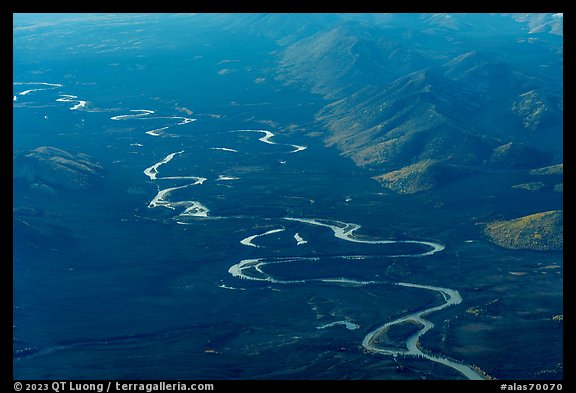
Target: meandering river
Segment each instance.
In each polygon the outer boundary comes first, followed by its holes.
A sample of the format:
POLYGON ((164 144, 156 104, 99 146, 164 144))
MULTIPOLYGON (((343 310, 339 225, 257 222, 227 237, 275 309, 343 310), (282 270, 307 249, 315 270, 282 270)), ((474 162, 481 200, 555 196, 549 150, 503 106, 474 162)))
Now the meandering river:
MULTIPOLYGON (((237 279, 260 281, 278 285, 289 285, 307 283, 328 283, 347 286, 396 285, 401 293, 402 287, 419 289, 440 293, 444 303, 421 309, 382 324, 366 334, 361 344, 368 351, 387 356, 415 356, 450 367, 469 379, 477 380, 484 379, 483 375, 472 367, 459 361, 422 348, 420 338, 436 326, 424 317, 430 314, 461 303, 462 299, 457 290, 419 283, 399 282, 393 283, 380 280, 362 280, 345 277, 327 277, 282 279, 266 272, 266 266, 289 263, 296 261, 305 263, 319 260, 317 256, 259 258, 244 259, 230 266, 228 273, 237 279), (420 328, 405 339, 406 349, 388 348, 380 346, 377 338, 392 326, 411 321, 417 323, 420 328)), ((206 182, 216 182, 240 180, 237 176, 221 175, 211 178, 199 176, 195 173, 183 176, 159 176, 161 172, 171 172, 171 167, 186 158, 186 149, 163 153, 164 158, 142 170, 147 180, 157 185, 157 191, 148 204, 148 208, 165 208, 175 212, 171 219, 178 224, 187 224, 189 220, 204 219, 210 217, 210 209, 189 195, 206 182), (177 195, 187 190, 186 198, 177 195)), ((416 245, 413 253, 386 254, 381 257, 412 258, 430 256, 444 250, 445 246, 439 243, 421 240, 401 240, 373 239, 357 234, 362 227, 357 224, 322 218, 290 217, 272 217, 261 220, 274 220, 282 222, 278 227, 238 239, 243 246, 259 251, 265 248, 257 243, 264 237, 290 231, 283 224, 292 224, 330 229, 336 239, 367 245, 385 245, 406 244, 416 245)), ((161 141, 163 137, 175 137, 179 135, 167 134, 166 130, 194 122, 198 119, 179 116, 157 116, 155 110, 145 109, 131 109, 121 114, 109 117, 110 121, 137 121, 162 120, 163 126, 144 133, 161 141)), ((58 93, 64 85, 45 82, 15 82, 15 86, 24 86, 14 93, 14 101, 39 91, 54 90, 57 95, 55 101, 75 104, 67 109, 85 112, 88 101, 79 99, 74 95, 58 93)), ((225 132, 264 134, 255 139, 265 145, 286 146, 285 155, 305 151, 307 146, 277 142, 272 131, 260 129, 238 129, 225 132)), ((360 329, 359 325, 346 320, 321 325, 318 329, 341 325, 351 330, 360 329)), ((293 231, 288 236, 302 249, 312 240, 304 239, 299 232, 293 231)), ((205 147, 209 150, 240 153, 240 147, 205 147)), ((245 288, 220 284, 221 288, 232 290, 250 290, 245 288)), ((344 259, 363 259, 360 255, 339 256, 344 259)), ((143 147, 143 143, 133 142, 131 146, 143 147)), ((244 219, 247 217, 221 217, 233 219, 244 219)), ((281 165, 287 160, 280 160, 281 165)))
MULTIPOLYGON (((456 370, 471 380, 481 380, 486 379, 473 368, 465 364, 441 355, 423 351, 420 347, 420 338, 435 326, 432 322, 425 319, 426 315, 439 311, 453 305, 461 304, 462 298, 457 290, 415 283, 397 282, 397 286, 423 289, 440 293, 444 300, 442 304, 422 309, 385 323, 367 334, 361 344, 366 350, 384 355, 395 356, 412 356, 421 357, 447 366, 456 370), (390 327, 408 321, 413 321, 423 326, 416 332, 405 339, 406 350, 399 350, 380 347, 376 342, 378 335, 384 332, 390 327)), ((242 260, 229 268, 229 273, 233 276, 241 279, 259 281, 265 281, 275 284, 295 284, 319 282, 337 284, 362 286, 386 283, 381 281, 367 281, 337 277, 330 277, 307 279, 283 280, 265 272, 266 265, 289 263, 297 260, 302 261, 314 261, 318 258, 294 257, 268 259, 262 258, 242 260)), ((398 257, 419 257, 433 254, 443 250, 444 246, 440 244, 426 241, 410 240, 373 240, 354 237, 353 233, 361 228, 360 225, 335 221, 288 217, 284 220, 295 221, 317 226, 330 228, 336 238, 352 242, 371 244, 386 244, 403 243, 420 244, 430 247, 429 251, 412 254, 388 255, 398 257)), ((252 242, 254 239, 283 231, 285 229, 277 229, 250 236, 242 240, 242 244, 254 247, 260 247, 252 242)))

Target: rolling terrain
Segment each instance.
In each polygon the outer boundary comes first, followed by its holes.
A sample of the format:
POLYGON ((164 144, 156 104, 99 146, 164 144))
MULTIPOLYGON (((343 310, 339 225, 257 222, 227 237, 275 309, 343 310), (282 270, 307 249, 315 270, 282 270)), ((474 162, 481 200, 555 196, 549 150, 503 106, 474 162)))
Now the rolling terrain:
POLYGON ((563 14, 404 14, 14 14, 13 137, 13 376, 34 379, 331 379, 423 380, 446 379, 560 380, 564 377, 563 308, 563 14))

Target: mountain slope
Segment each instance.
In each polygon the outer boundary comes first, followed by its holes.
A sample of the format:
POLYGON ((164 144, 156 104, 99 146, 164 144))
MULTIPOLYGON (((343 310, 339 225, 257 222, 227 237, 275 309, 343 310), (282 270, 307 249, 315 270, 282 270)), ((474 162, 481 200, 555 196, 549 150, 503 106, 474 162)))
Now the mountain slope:
MULTIPOLYGON (((542 50, 521 43, 537 33, 525 29, 524 19, 510 15, 448 15, 440 14, 402 15, 396 18, 385 15, 373 18, 375 23, 348 19, 289 45, 279 56, 278 78, 287 84, 296 84, 325 98, 327 104, 316 114, 316 121, 325 129, 324 138, 328 146, 335 145, 358 165, 376 173, 375 177, 386 187, 401 183, 399 175, 418 172, 421 176, 437 165, 429 166, 429 162, 455 167, 488 170, 530 169, 562 161, 562 80, 544 67, 552 69, 562 60, 561 42, 549 35, 542 39, 542 50), (411 24, 402 30, 398 27, 409 20, 411 24), (491 36, 492 42, 480 40, 487 35, 491 36), (499 53, 493 47, 498 45, 502 47, 499 53), (547 62, 536 67, 533 62, 547 62)), ((431 181, 410 190, 430 190, 458 177, 447 176, 445 181, 431 181)))
POLYGON ((56 194, 59 190, 72 191, 80 191, 88 189, 101 179, 103 170, 101 166, 91 161, 89 157, 81 153, 73 154, 54 147, 43 146, 16 156, 13 161, 13 177, 15 186, 20 186, 29 191, 47 194, 56 194))
POLYGON ((490 223, 485 226, 485 233, 493 242, 503 247, 515 249, 550 250, 563 250, 563 211, 547 211, 517 218, 511 220, 497 221, 490 223))

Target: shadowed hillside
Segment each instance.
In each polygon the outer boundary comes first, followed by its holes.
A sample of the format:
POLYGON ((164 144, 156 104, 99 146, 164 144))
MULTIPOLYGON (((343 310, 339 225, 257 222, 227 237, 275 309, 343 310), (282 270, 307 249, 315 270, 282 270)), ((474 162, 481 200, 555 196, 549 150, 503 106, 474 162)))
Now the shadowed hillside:
POLYGON ((440 181, 427 179, 408 191, 397 184, 412 183, 416 167, 421 178, 428 170, 421 165, 428 160, 464 169, 456 172, 473 174, 470 167, 480 170, 530 169, 562 161, 562 40, 558 35, 562 17, 546 15, 499 15, 488 18, 477 15, 414 14, 393 18, 385 15, 362 18, 349 17, 322 30, 288 45, 279 55, 278 78, 286 84, 296 84, 325 98, 326 105, 316 114, 317 121, 325 129, 324 138, 328 146, 334 145, 357 164, 374 172, 383 185, 395 191, 411 193, 433 189, 459 177, 448 174, 440 181), (495 45, 500 45, 503 49, 495 52, 495 45), (487 34, 491 40, 480 40, 487 34), (411 178, 402 179, 404 173, 411 178))

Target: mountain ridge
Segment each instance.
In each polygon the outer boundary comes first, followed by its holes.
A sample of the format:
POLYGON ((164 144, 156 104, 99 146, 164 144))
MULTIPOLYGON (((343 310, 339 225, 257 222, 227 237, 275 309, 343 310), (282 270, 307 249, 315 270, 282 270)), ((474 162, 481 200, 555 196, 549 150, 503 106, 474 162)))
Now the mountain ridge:
MULTIPOLYGON (((433 25, 440 29, 433 34, 435 43, 442 39, 446 42, 439 48, 422 38, 411 40, 411 34, 398 35, 397 26, 382 27, 378 23, 367 30, 360 21, 348 20, 341 25, 332 26, 287 46, 279 55, 278 79, 287 84, 296 84, 313 93, 322 95, 327 104, 316 113, 316 121, 325 130, 323 138, 327 146, 335 146, 358 165, 377 173, 374 177, 380 180, 410 173, 411 166, 432 160, 453 166, 495 170, 529 169, 562 162, 562 114, 561 85, 542 79, 539 74, 526 73, 529 68, 518 68, 518 62, 506 60, 513 55, 520 58, 534 49, 516 43, 516 48, 509 54, 495 56, 490 44, 479 45, 473 33, 465 33, 463 41, 449 47, 448 31, 480 30, 483 19, 491 34, 497 34, 499 22, 504 27, 503 32, 511 31, 528 38, 542 34, 527 30, 510 15, 500 15, 494 18, 454 15, 461 22, 447 25, 439 22, 447 15, 404 16, 417 19, 423 30, 412 27, 418 37, 427 37, 431 34, 423 27, 433 25)), ((420 165, 419 174, 424 172, 437 166, 420 165)), ((509 46, 513 42, 503 33, 501 39, 509 46)), ((550 48, 558 44, 550 40, 550 48)), ((431 181, 439 186, 445 182, 431 181)), ((556 57, 549 62, 555 65, 556 57)))

